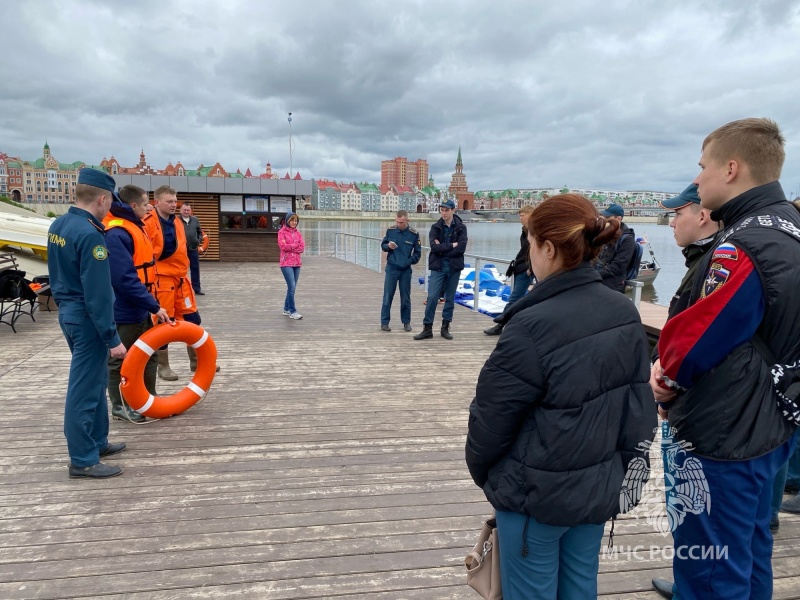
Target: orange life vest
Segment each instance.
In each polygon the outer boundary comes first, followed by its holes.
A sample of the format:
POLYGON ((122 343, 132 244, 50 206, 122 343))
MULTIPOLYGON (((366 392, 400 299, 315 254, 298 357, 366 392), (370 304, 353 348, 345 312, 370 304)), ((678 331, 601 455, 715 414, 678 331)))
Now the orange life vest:
POLYGON ((144 217, 143 222, 152 244, 157 263, 158 275, 185 278, 189 269, 189 263, 186 238, 184 227, 179 223, 177 218, 174 220, 177 246, 176 251, 169 257, 163 260, 159 258, 164 251, 164 239, 162 227, 157 211, 153 210, 144 217))
POLYGON ((145 230, 129 220, 114 216, 109 213, 103 220, 106 230, 116 227, 121 227, 130 234, 133 241, 133 263, 140 281, 145 285, 148 290, 152 293, 156 277, 155 258, 152 245, 149 236, 145 230))

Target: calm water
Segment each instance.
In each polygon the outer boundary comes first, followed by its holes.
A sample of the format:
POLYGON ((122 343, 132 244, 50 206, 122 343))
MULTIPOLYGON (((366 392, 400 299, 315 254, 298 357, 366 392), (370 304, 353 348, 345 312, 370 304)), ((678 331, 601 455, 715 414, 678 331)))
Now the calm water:
MULTIPOLYGON (((656 258, 661 266, 661 270, 653 285, 644 287, 642 299, 666 305, 679 284, 685 271, 684 260, 679 248, 675 245, 671 227, 652 224, 634 223, 632 227, 638 237, 646 237, 650 242, 656 258)), ((308 254, 334 255, 335 234, 339 232, 379 238, 384 236, 387 227, 394 225, 393 221, 382 222, 374 221, 317 221, 301 220, 300 227, 305 239, 308 254)), ((467 223, 469 240, 467 252, 497 259, 512 260, 519 249, 520 224, 508 223, 467 223)), ((376 268, 379 255, 376 241, 371 244, 357 243, 351 239, 347 246, 349 252, 359 254, 369 266, 376 268)), ((416 227, 412 219, 411 226, 420 231, 423 244, 428 245, 428 231, 432 222, 422 222, 416 227)), ((498 270, 504 271, 504 265, 498 265, 498 270)), ((340 254, 345 245, 340 241, 340 254)))

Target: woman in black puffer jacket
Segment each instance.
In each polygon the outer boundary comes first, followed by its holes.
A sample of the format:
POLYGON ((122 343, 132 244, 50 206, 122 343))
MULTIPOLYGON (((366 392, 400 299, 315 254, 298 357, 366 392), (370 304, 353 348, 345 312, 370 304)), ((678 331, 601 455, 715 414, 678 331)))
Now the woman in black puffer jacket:
POLYGON ((514 313, 480 375, 470 412, 466 459, 471 474, 497 512, 504 600, 550 598, 595 598, 600 546, 605 522, 620 512, 620 492, 629 462, 639 455, 638 444, 653 439, 657 424, 656 407, 649 383, 649 346, 638 312, 628 298, 605 287, 591 263, 603 246, 618 235, 618 224, 600 216, 592 203, 579 195, 552 196, 535 209, 528 220, 531 266, 539 284, 514 306, 514 313))

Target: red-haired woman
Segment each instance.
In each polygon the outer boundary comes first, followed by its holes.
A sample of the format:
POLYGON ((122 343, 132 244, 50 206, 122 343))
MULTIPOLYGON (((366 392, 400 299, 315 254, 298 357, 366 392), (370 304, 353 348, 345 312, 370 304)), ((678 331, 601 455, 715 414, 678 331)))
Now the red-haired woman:
POLYGON ((654 397, 649 385, 649 345, 638 313, 628 298, 605 287, 591 263, 603 246, 617 236, 618 224, 599 215, 593 204, 581 196, 569 194, 546 199, 528 218, 531 267, 539 284, 513 307, 511 317, 481 373, 470 411, 466 458, 471 475, 496 510, 504 599, 596 598, 600 548, 605 523, 620 512, 620 493, 628 465, 639 454, 637 444, 653 439, 657 421, 654 397))

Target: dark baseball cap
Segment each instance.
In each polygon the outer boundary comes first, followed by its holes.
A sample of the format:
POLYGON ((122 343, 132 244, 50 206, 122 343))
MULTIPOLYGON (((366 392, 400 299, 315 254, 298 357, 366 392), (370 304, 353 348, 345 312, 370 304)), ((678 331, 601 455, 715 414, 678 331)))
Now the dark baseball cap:
POLYGON ((682 192, 680 194, 662 202, 661 203, 662 207, 672 210, 676 210, 684 207, 690 204, 700 204, 700 199, 697 192, 698 188, 697 184, 691 184, 682 192))
POLYGON ((624 211, 622 207, 618 204, 612 203, 605 209, 600 213, 606 217, 624 217, 624 211))

